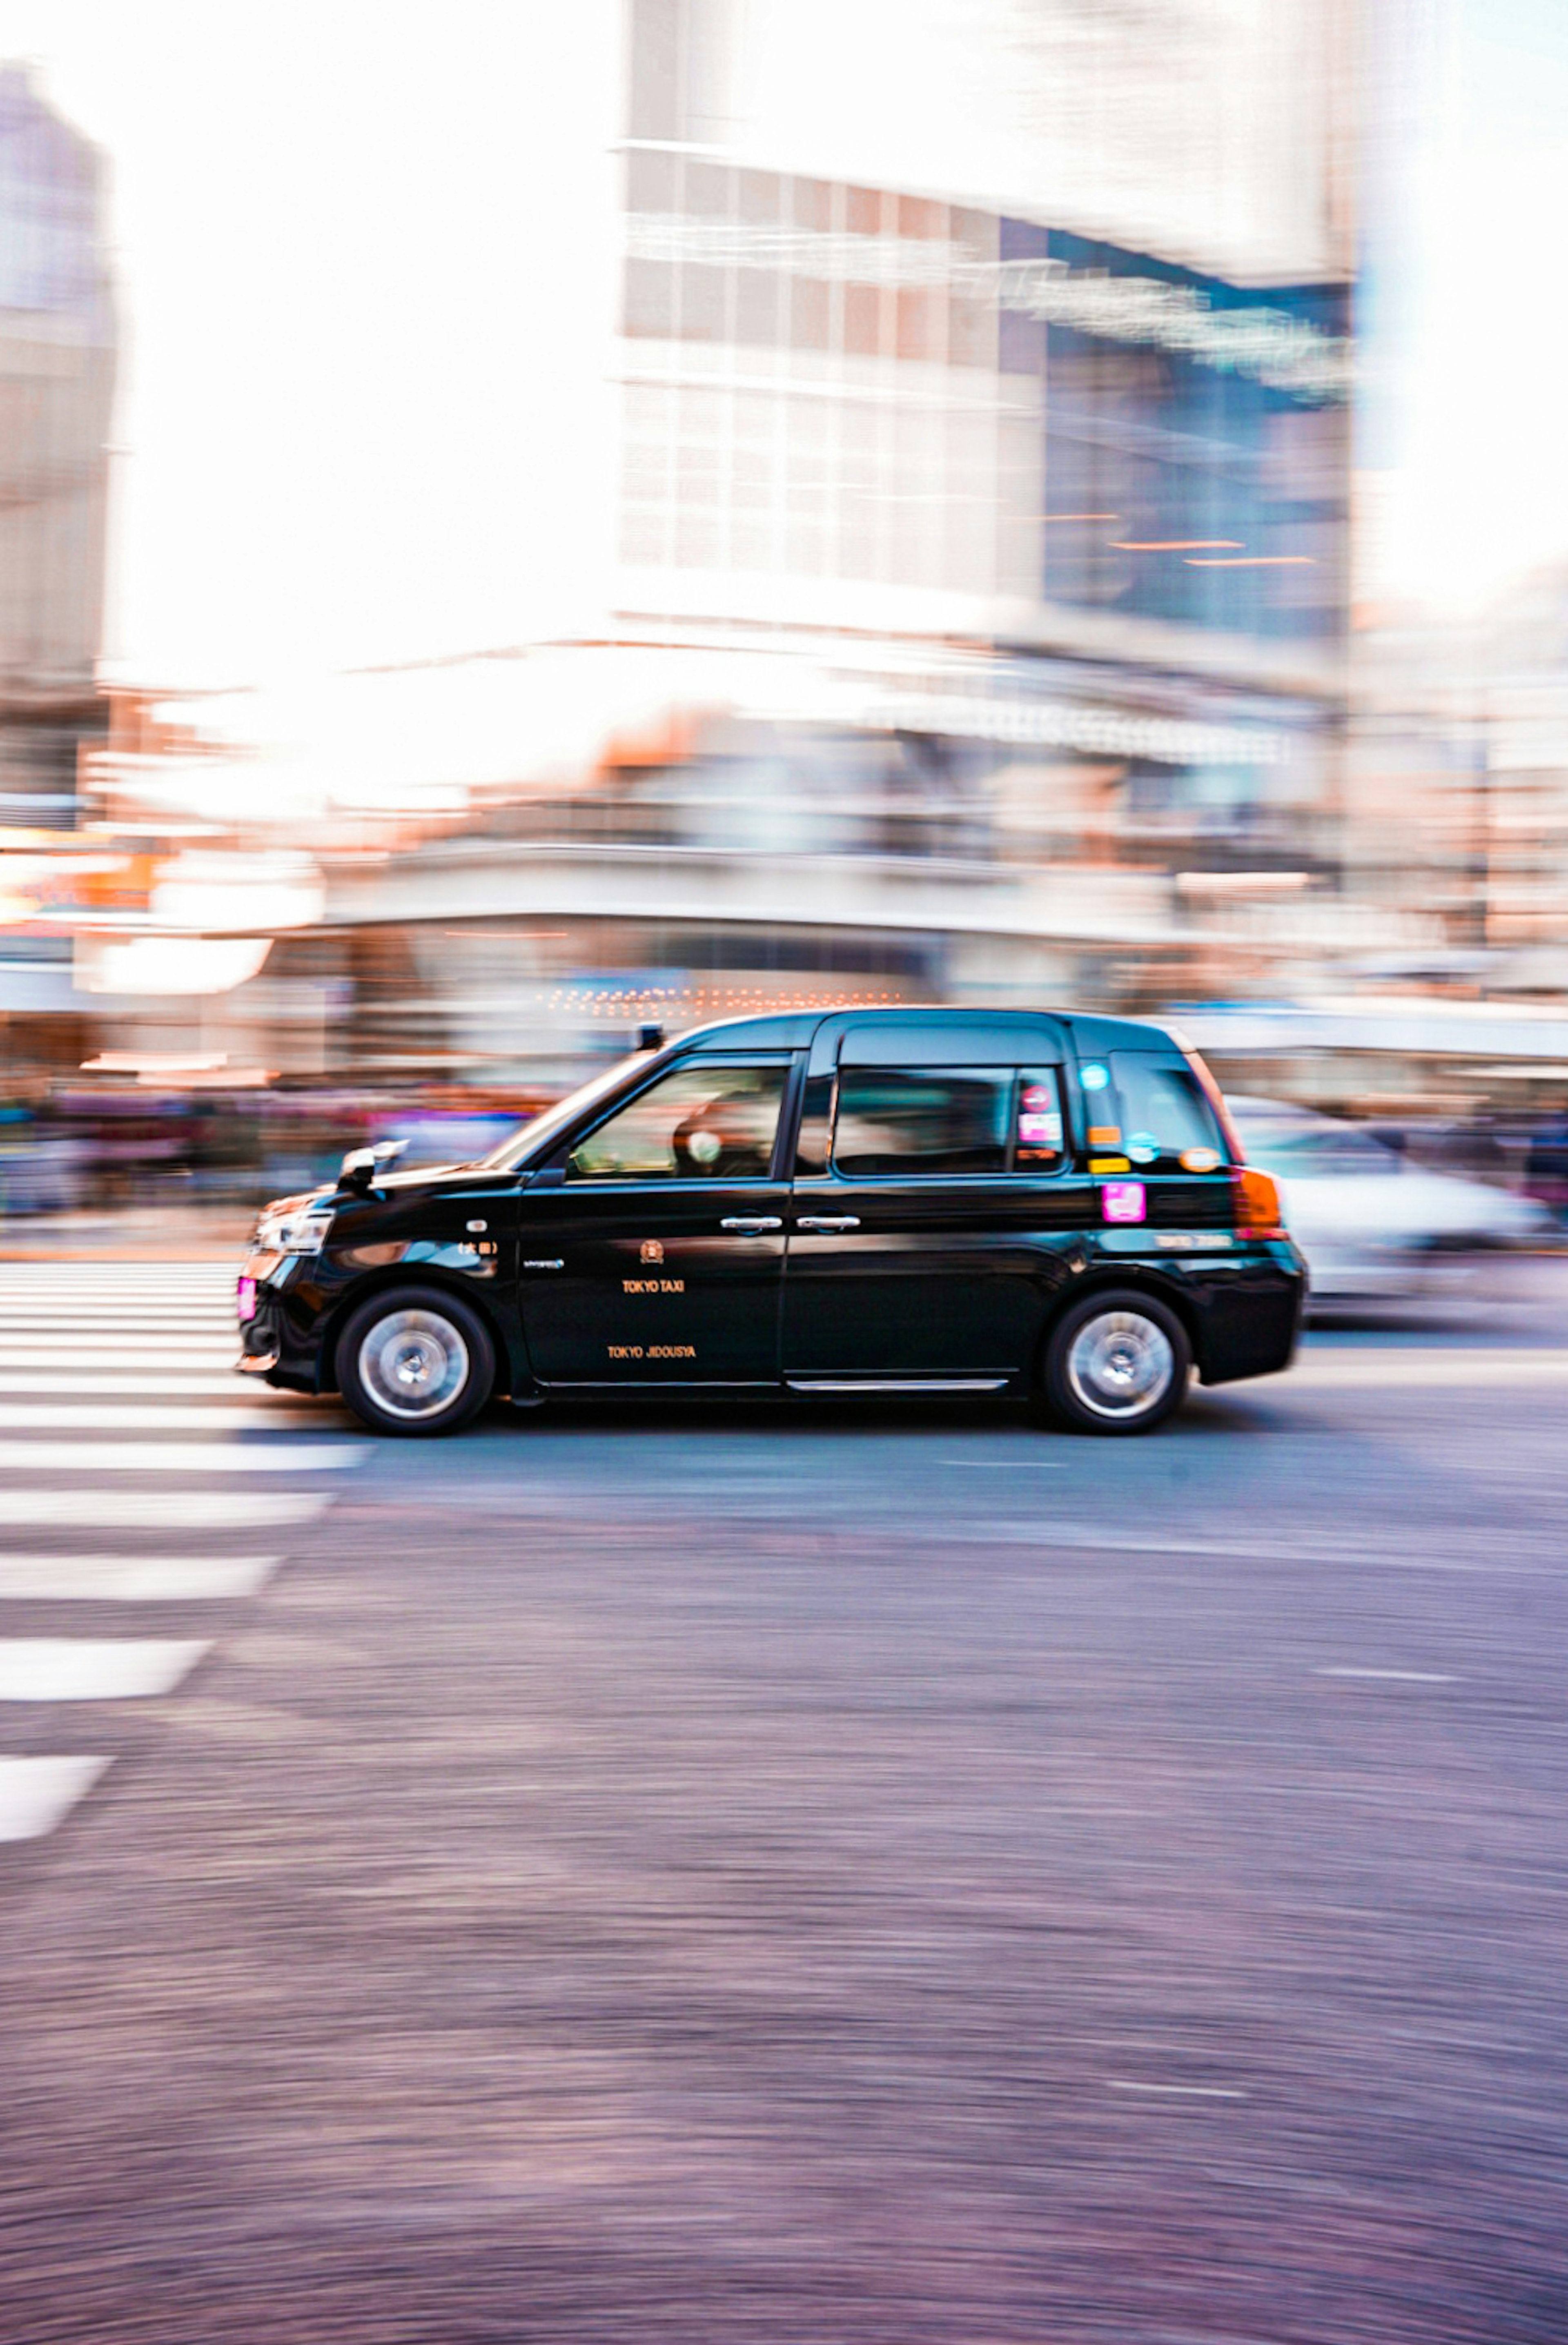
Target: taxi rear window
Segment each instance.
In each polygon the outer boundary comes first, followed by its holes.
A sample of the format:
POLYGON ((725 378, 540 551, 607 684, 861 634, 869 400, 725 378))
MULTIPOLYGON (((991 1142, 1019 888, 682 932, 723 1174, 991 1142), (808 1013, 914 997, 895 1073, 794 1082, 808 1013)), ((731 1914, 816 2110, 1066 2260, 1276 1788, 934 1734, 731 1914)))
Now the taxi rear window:
POLYGON ((994 1174, 1054 1170, 1063 1162, 1064 1140, 1060 1087, 1054 1069, 1023 1070, 998 1067, 913 1068, 840 1066, 832 1156, 837 1171, 853 1177, 933 1174, 994 1174))
POLYGON ((1227 1161, 1227 1145, 1211 1106, 1196 1074, 1186 1063, 1147 1052, 1113 1051, 1110 1061, 1120 1122, 1115 1145, 1134 1165, 1204 1172, 1218 1169, 1227 1161))

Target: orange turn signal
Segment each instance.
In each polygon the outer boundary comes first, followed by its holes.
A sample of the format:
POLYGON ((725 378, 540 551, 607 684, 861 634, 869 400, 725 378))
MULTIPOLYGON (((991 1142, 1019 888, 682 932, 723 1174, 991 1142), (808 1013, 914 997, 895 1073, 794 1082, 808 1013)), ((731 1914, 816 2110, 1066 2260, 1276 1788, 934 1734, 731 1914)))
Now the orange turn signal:
POLYGON ((1237 1228, 1259 1237, 1284 1237, 1286 1228, 1277 1183, 1269 1174, 1250 1167, 1241 1166, 1233 1171, 1237 1228))

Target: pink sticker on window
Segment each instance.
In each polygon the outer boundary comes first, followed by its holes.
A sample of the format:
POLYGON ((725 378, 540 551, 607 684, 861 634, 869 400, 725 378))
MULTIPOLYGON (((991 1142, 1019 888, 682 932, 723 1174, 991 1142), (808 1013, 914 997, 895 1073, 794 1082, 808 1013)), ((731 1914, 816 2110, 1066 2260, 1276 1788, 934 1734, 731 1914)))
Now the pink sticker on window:
POLYGON ((1102 1189, 1103 1217, 1107 1223, 1142 1223, 1146 1215, 1145 1188, 1142 1183, 1131 1181, 1105 1183, 1102 1189))
POLYGON ((238 1318, 241 1324, 248 1323, 255 1315, 257 1283, 253 1277, 243 1276, 238 1279, 236 1303, 238 1318))

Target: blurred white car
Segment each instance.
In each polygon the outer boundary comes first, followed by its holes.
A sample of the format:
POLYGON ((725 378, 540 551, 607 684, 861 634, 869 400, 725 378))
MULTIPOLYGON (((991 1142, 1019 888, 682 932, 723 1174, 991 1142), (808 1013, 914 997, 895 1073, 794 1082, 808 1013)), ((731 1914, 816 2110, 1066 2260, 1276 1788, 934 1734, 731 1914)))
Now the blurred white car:
POLYGON ((1314 1302, 1415 1293, 1485 1251, 1553 1242, 1558 1227, 1545 1205, 1484 1183, 1426 1170, 1354 1125, 1278 1101, 1232 1095, 1227 1099, 1250 1162, 1273 1175, 1280 1185, 1288 1229, 1308 1260, 1314 1302))

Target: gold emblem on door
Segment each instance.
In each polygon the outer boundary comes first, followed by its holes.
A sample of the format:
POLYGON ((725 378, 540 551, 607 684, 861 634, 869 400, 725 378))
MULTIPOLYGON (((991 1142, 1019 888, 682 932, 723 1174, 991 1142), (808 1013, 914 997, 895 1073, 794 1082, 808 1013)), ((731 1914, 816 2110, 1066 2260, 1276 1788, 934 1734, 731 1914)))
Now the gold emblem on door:
POLYGON ((646 1264, 660 1264, 665 1259, 663 1243, 656 1239, 649 1239, 642 1242, 640 1248, 640 1260, 646 1264))

